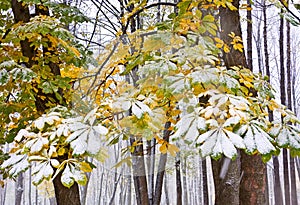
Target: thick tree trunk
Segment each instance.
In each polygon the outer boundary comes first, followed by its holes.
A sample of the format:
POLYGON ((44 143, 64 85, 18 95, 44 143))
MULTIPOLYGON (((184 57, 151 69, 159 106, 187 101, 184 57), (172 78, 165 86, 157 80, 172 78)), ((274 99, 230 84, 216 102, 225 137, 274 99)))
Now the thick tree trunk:
POLYGON ((212 160, 213 170, 213 174, 215 186, 215 205, 239 205, 239 195, 240 173, 240 166, 241 168, 240 160, 240 156, 238 156, 236 160, 230 162, 230 163, 227 167, 228 169, 225 175, 226 176, 221 176, 221 171, 222 167, 227 165, 223 165, 224 157, 218 161, 212 160))
POLYGON ((243 152, 241 153, 242 163, 243 161, 241 168, 243 175, 241 183, 240 194, 240 204, 243 205, 264 205, 266 201, 265 193, 266 185, 266 168, 265 164, 261 161, 261 156, 259 155, 250 156, 243 152), (259 180, 253 180, 254 175, 259 180), (247 162, 247 161, 252 163, 244 163, 247 162))
POLYGON ((57 205, 65 205, 69 204, 76 205, 80 205, 79 187, 78 186, 75 182, 74 185, 69 188, 65 187, 61 182, 61 176, 62 172, 60 172, 53 181, 55 192, 56 199, 57 201, 57 205))
MULTIPOLYGON (((80 201, 78 184, 76 183, 69 189, 61 184, 60 178, 61 174, 60 174, 53 180, 57 202, 58 205, 64 205, 69 204, 76 205, 80 205, 80 201)), ((17 23, 21 21, 25 23, 30 21, 30 17, 29 8, 26 4, 17 0, 11 0, 11 3, 15 22, 17 23)), ((23 56, 27 57, 28 61, 27 66, 29 67, 33 66, 35 62, 33 58, 35 55, 35 48, 32 46, 30 46, 30 42, 26 39, 20 42, 23 56)), ((40 98, 41 97, 36 96, 36 100, 35 104, 38 112, 43 113, 47 109, 45 101, 40 98)), ((50 62, 49 67, 51 68, 51 72, 56 75, 60 75, 60 71, 58 66, 54 63, 50 62)), ((36 13, 41 14, 48 15, 50 11, 42 9, 40 11, 39 7, 36 7, 36 13)))
MULTIPOLYGON (((145 162, 144 157, 143 142, 140 140, 136 143, 140 145, 135 146, 135 150, 132 154, 133 159, 132 160, 133 178, 136 195, 136 200, 137 204, 149 205, 148 191, 146 175, 145 162)), ((132 144, 136 141, 132 137, 131 141, 131 145, 132 144)))
MULTIPOLYGON (((241 163, 238 162, 239 159, 236 159, 230 166, 225 180, 216 180, 220 186, 216 188, 216 193, 221 192, 221 195, 223 189, 225 190, 232 189, 232 191, 227 193, 220 196, 216 195, 216 204, 220 204, 223 203, 229 199, 232 200, 227 204, 253 204, 257 205, 259 202, 264 201, 265 197, 266 182, 265 177, 265 166, 262 162, 260 155, 250 157, 245 154, 241 154, 241 163), (240 164, 242 168, 243 177, 240 186, 238 181, 240 174, 240 164), (230 176, 231 180, 229 184, 236 186, 234 187, 226 187, 226 180, 230 176), (254 173, 252 167, 255 164, 257 170, 254 173), (251 190, 253 194, 249 195, 249 190, 251 190)), ((221 38, 229 45, 232 39, 227 35, 231 32, 235 33, 235 35, 242 37, 240 22, 240 17, 237 9, 235 12, 228 9, 220 8, 220 22, 222 31, 221 34, 221 38)), ((232 49, 229 53, 225 53, 224 56, 225 65, 229 68, 232 66, 240 65, 246 67, 247 67, 247 63, 246 59, 245 54, 237 50, 232 49)), ((233 0, 232 4, 237 8, 239 8, 239 0, 233 0)), ((220 164, 214 167, 215 171, 220 171, 220 164), (219 170, 216 170, 217 167, 219 170)), ((219 177, 215 176, 215 172, 213 177, 219 177)))

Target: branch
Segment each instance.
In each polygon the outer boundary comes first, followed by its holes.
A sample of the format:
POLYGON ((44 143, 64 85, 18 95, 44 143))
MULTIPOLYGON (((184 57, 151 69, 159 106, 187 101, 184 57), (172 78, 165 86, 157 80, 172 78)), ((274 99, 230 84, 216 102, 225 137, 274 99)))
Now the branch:
POLYGON ((177 5, 177 3, 163 2, 159 2, 161 3, 157 3, 151 4, 142 8, 131 15, 127 21, 126 25, 125 26, 122 31, 123 33, 124 34, 125 34, 130 22, 129 20, 133 18, 145 10, 150 8, 162 5, 169 6, 171 6, 176 7, 177 5))
POLYGON ((300 17, 296 16, 284 3, 283 0, 279 0, 279 1, 289 13, 299 21, 300 24, 300 17))

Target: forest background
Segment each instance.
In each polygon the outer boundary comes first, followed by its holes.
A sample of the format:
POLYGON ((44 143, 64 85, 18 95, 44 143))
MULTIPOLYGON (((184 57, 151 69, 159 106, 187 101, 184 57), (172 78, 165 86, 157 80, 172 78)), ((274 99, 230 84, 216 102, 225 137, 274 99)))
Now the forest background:
POLYGON ((223 204, 298 204, 300 162, 299 158, 300 138, 297 119, 299 95, 298 60, 300 15, 298 2, 274 1, 197 1, 193 0, 173 1, 122 1, 76 1, 2 0, 0 6, 1 13, 0 50, 0 107, 1 175, 3 179, 10 177, 16 181, 1 180, 1 204, 11 204, 12 200, 17 204, 223 204))

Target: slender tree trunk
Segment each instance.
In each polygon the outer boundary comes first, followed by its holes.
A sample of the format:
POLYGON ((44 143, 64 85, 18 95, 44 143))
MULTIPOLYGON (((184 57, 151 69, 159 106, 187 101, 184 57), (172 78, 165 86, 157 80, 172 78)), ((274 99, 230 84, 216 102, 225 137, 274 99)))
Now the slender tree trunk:
MULTIPOLYGON (((156 178, 155 191, 153 204, 155 205, 159 205, 161 202, 161 198, 162 192, 163 182, 165 171, 166 164, 167 160, 167 154, 161 154, 160 157, 160 161, 159 161, 157 177, 156 178)), ((170 122, 167 122, 165 125, 164 135, 163 138, 165 141, 169 142, 169 139, 171 132, 169 129, 171 124, 170 122)))
POLYGON ((187 158, 188 157, 184 156, 183 161, 183 163, 181 163, 182 167, 181 165, 182 171, 182 182, 183 198, 183 204, 188 204, 188 195, 187 180, 187 158))
MULTIPOLYGON (((267 11, 266 2, 267 1, 263 0, 263 29, 264 47, 265 65, 266 71, 266 75, 269 77, 268 82, 270 83, 271 74, 270 70, 269 61, 268 42, 267 23, 267 11)), ((278 158, 277 156, 273 156, 272 161, 273 159, 273 167, 274 173, 273 171, 274 181, 274 194, 276 205, 282 205, 283 203, 283 199, 281 185, 280 181, 279 168, 279 163, 278 158)), ((271 110, 269 113, 269 118, 270 122, 273 121, 273 113, 271 110)))
POLYGON ((180 160, 180 152, 178 152, 175 160, 175 164, 176 178, 176 191, 177 195, 176 204, 178 205, 182 205, 182 192, 181 177, 180 160))
POLYGON ((164 176, 164 190, 166 199, 166 203, 164 204, 169 205, 170 203, 169 195, 168 188, 168 181, 167 172, 164 176))
POLYGON ((247 0, 247 4, 250 9, 248 10, 247 11, 247 61, 248 67, 251 71, 253 70, 252 47, 252 31, 253 33, 252 24, 252 19, 251 8, 252 8, 251 4, 251 0, 247 0))
MULTIPOLYGON (((293 110, 292 107, 293 107, 292 104, 292 77, 291 58, 291 42, 290 23, 287 21, 286 20, 287 32, 287 58, 286 62, 287 70, 287 97, 288 109, 293 110)), ((290 170, 291 188, 291 205, 298 205, 296 179, 295 166, 295 162, 294 158, 290 156, 289 159, 290 170)))
POLYGON ((203 187, 203 204, 207 204, 208 205, 209 203, 208 188, 208 183, 207 170, 207 166, 206 159, 205 157, 202 161, 202 175, 203 179, 202 177, 203 187))
POLYGON ((17 180, 15 184, 16 185, 15 190, 15 205, 21 205, 23 192, 24 190, 24 175, 22 172, 17 178, 17 180))
POLYGON ((155 147, 156 141, 154 137, 152 140, 147 142, 147 159, 148 177, 148 185, 149 199, 149 203, 152 205, 155 197, 154 191, 155 193, 154 184, 154 178, 155 160, 155 147))
MULTIPOLYGON (((281 103, 284 105, 286 105, 286 87, 285 76, 286 74, 284 64, 284 19, 280 17, 279 39, 279 43, 280 61, 280 85, 281 103)), ((283 162, 284 180, 284 184, 285 204, 290 204, 290 190, 289 167, 288 160, 289 156, 288 155, 288 151, 285 149, 283 149, 283 162)))

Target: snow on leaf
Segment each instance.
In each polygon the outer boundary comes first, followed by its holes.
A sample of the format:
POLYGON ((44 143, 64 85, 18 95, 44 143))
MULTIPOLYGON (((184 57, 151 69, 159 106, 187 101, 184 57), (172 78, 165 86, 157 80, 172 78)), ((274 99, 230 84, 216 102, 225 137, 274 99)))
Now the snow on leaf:
POLYGON ((235 146, 235 147, 243 149, 245 148, 245 145, 242 137, 230 131, 224 129, 224 131, 230 140, 235 146))
POLYGON ((177 129, 177 130, 173 136, 175 138, 182 137, 187 140, 191 141, 195 141, 195 140, 199 135, 199 129, 202 130, 206 129, 205 119, 199 116, 198 116, 197 112, 193 112, 183 116, 177 123, 175 126, 177 129))
POLYGON ((73 150, 73 154, 77 155, 81 155, 85 153, 87 149, 87 141, 86 143, 87 137, 87 132, 84 132, 85 135, 83 135, 77 138, 76 140, 72 141, 71 141, 70 145, 73 150))
POLYGON ((72 173, 71 172, 69 165, 67 164, 62 174, 61 179, 62 184, 66 187, 70 188, 74 183, 74 178, 72 173))
POLYGON ((89 133, 88 137, 87 146, 87 151, 91 153, 92 154, 96 154, 99 150, 99 149, 101 146, 101 140, 99 134, 97 134, 97 133, 93 128, 89 133))
MULTIPOLYGON (((237 155, 237 151, 233 144, 232 140, 230 140, 226 135, 223 130, 219 130, 219 136, 220 134, 219 140, 221 141, 222 151, 221 149, 220 153, 223 152, 225 156, 231 159, 235 156, 237 155)), ((228 136, 231 136, 231 139, 234 137, 232 137, 233 135, 229 132, 228 131, 228 136)), ((238 144, 240 145, 239 142, 238 144)), ((241 144, 243 144, 242 142, 241 144)), ((219 154, 218 152, 217 154, 219 154)))
POLYGON ((173 93, 179 93, 186 89, 190 89, 190 84, 187 77, 183 74, 181 73, 178 74, 173 76, 169 76, 165 78, 169 83, 169 84, 168 88, 172 90, 173 93))
POLYGON ((9 159, 5 160, 1 166, 1 169, 8 169, 8 172, 10 176, 15 177, 21 172, 25 171, 29 166, 28 157, 27 155, 22 155, 12 154, 9 159))
POLYGON ((250 153, 253 153, 256 149, 259 153, 263 154, 267 154, 275 150, 275 147, 271 144, 272 139, 265 131, 253 123, 251 123, 251 124, 247 126, 247 130, 246 130, 244 138, 244 142, 246 147, 246 151, 250 153))
POLYGON ((88 114, 87 114, 83 120, 84 124, 86 122, 89 122, 90 125, 93 125, 96 119, 96 116, 97 108, 92 109, 88 114))
POLYGON ((279 146, 286 147, 288 146, 289 147, 297 149, 300 149, 300 138, 299 134, 300 134, 299 130, 295 127, 291 125, 284 125, 280 130, 276 140, 277 141, 279 146))
POLYGON ((138 101, 135 101, 132 105, 132 112, 139 120, 142 116, 142 114, 147 112, 150 116, 151 115, 153 114, 151 110, 147 105, 142 102, 137 100, 138 101))
POLYGON ((223 125, 223 127, 230 127, 230 126, 238 124, 240 120, 240 117, 238 116, 233 116, 235 117, 231 117, 226 120, 223 125))
POLYGON ((98 126, 93 126, 93 129, 98 133, 101 135, 106 135, 108 133, 108 129, 105 127, 101 125, 96 125, 98 126))
POLYGON ((139 119, 142 117, 143 111, 134 103, 132 106, 132 113, 139 119))
POLYGON ((29 134, 29 133, 26 129, 23 129, 19 130, 19 131, 15 138, 14 137, 15 141, 20 142, 21 141, 23 137, 27 137, 29 134))

